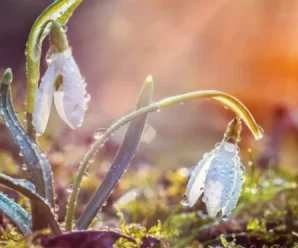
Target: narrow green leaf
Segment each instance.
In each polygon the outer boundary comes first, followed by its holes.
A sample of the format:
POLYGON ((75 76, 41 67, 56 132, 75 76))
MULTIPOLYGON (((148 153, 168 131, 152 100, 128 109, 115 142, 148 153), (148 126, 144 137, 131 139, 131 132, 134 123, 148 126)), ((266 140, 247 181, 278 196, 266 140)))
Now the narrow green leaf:
MULTIPOLYGON (((19 121, 15 113, 11 97, 11 85, 12 75, 9 68, 4 74, 1 84, 0 95, 0 114, 14 141, 19 146, 21 155, 23 156, 27 166, 30 178, 36 187, 37 193, 48 201, 51 207, 55 206, 54 205, 54 199, 52 179, 52 173, 51 168, 45 156, 39 149, 36 143, 32 141, 25 131, 22 125, 19 121)), ((46 224, 40 221, 40 217, 42 213, 37 205, 36 207, 32 202, 32 211, 37 213, 37 217, 33 212, 33 227, 46 224)))
POLYGON ((0 211, 4 213, 16 226, 24 235, 30 234, 32 232, 31 227, 31 217, 29 213, 20 206, 12 199, 8 197, 4 194, 0 192, 0 211))
MULTIPOLYGON (((78 230, 87 229, 90 224, 114 188, 126 169, 136 151, 142 135, 146 122, 148 113, 144 115, 136 118, 130 122, 123 141, 107 174, 99 187, 91 198, 82 214, 78 220, 77 225, 78 230)), ((151 102, 153 91, 153 83, 152 78, 150 75, 146 80, 140 92, 136 105, 136 109, 149 105, 151 102)))
POLYGON ((55 235, 58 235, 62 233, 60 229, 59 225, 55 218, 54 214, 51 210, 51 206, 40 196, 36 193, 35 187, 30 181, 23 179, 15 179, 4 174, 0 173, 0 184, 2 184, 7 187, 8 187, 17 192, 22 194, 32 200, 39 203, 39 207, 40 207, 49 224, 52 231, 55 235))
POLYGON ((220 238, 221 242, 224 247, 230 247, 229 243, 226 239, 223 233, 222 235, 221 233, 220 238))

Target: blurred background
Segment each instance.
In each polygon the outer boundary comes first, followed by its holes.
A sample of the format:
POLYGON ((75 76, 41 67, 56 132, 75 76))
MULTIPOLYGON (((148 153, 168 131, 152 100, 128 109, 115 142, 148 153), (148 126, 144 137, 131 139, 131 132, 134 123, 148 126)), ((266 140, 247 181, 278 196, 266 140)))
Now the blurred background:
MULTIPOLYGON (((128 223, 139 223, 130 227, 136 232, 144 226, 149 228, 161 220, 164 230, 176 229, 181 235, 171 243, 183 248, 194 241, 197 248, 196 241, 220 244, 219 235, 223 233, 237 236, 237 240, 247 247, 260 244, 292 244, 297 239, 298 215, 297 203, 298 119, 298 1, 290 0, 84 0, 71 18, 67 26, 67 33, 74 56, 86 81, 91 98, 83 126, 76 130, 71 130, 61 121, 53 107, 46 133, 39 140, 40 147, 45 151, 53 169, 57 197, 55 203, 59 205, 58 218, 60 222, 64 221, 67 200, 79 163, 94 139, 93 134, 102 132, 120 117, 133 109, 139 90, 148 74, 152 74, 155 82, 154 101, 173 95, 194 91, 212 89, 224 91, 240 99, 250 110, 265 132, 265 138, 256 142, 244 125, 241 138, 241 158, 246 168, 243 190, 238 206, 227 222, 205 216, 206 209, 200 200, 194 208, 182 207, 180 203, 191 171, 205 152, 209 152, 222 138, 228 123, 234 117, 232 113, 213 101, 195 100, 174 106, 149 115, 147 126, 140 145, 129 168, 93 224, 95 228, 110 227, 123 227, 123 221, 117 212, 120 207, 128 223)), ((14 72, 13 97, 20 119, 24 119, 26 86, 25 49, 29 32, 36 18, 53 0, 0 0, 0 72, 10 66, 14 72)), ((125 132, 124 127, 110 138, 96 156, 82 184, 76 214, 79 215, 109 168, 125 132)), ((27 176, 19 150, 13 142, 4 125, 0 122, 0 171, 16 177, 27 176)), ((49 45, 47 38, 43 45, 43 57, 41 61, 41 76, 47 67, 45 57, 49 45)), ((9 194, 24 206, 29 209, 30 203, 9 190, 9 194)), ((0 214, 0 223, 3 227, 3 218, 0 214)))
MULTIPOLYGON (((246 104, 265 131, 266 137, 260 142, 255 142, 248 130, 244 127, 242 142, 243 160, 247 160, 247 148, 252 147, 257 156, 270 144, 276 113, 289 113, 295 120, 298 94, 298 2, 278 0, 183 0, 84 0, 69 22, 67 32, 74 56, 87 82, 87 89, 92 97, 83 127, 75 131, 69 130, 60 120, 53 107, 50 123, 47 130, 47 137, 55 143, 49 149, 67 150, 69 146, 86 147, 91 142, 94 131, 99 128, 105 128, 133 108, 137 94, 146 76, 152 73, 155 83, 154 101, 169 96, 198 90, 211 89, 222 90, 235 96, 246 104)), ((147 142, 142 143, 138 152, 137 158, 159 164, 165 167, 193 166, 201 157, 202 153, 209 151, 221 139, 227 124, 234 115, 211 101, 199 100, 172 107, 150 115, 147 142)), ((0 68, 12 67, 15 79, 14 93, 17 109, 23 112, 26 88, 24 51, 29 31, 35 19, 53 1, 47 0, 40 1, 32 0, 1 0, 0 15, 0 68)), ((283 165, 296 171, 297 149, 296 130, 282 132, 281 145, 279 151, 283 165)), ((121 140, 122 130, 109 141, 112 154, 121 140)), ((70 149, 69 163, 77 163, 83 155, 70 149)), ((42 63, 42 75, 46 68, 44 57, 42 63)), ((48 41, 44 45, 45 54, 48 48, 48 41)))

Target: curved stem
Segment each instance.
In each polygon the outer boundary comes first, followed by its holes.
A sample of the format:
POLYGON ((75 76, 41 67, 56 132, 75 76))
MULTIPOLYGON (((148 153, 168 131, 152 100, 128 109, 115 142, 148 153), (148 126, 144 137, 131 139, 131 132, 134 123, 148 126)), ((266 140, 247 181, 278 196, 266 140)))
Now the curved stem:
POLYGON ((132 112, 121 118, 109 127, 103 135, 93 143, 80 164, 73 186, 73 189, 70 197, 69 206, 69 213, 73 213, 75 208, 80 185, 83 177, 88 167, 89 162, 94 156, 100 147, 102 147, 107 139, 117 130, 121 127, 135 118, 148 113, 179 103, 194 99, 201 98, 210 98, 215 100, 219 102, 226 107, 230 109, 242 118, 253 134, 256 139, 260 139, 263 135, 263 131, 257 124, 252 115, 246 107, 236 98, 223 92, 218 91, 214 90, 206 90, 204 91, 199 91, 193 92, 171 97, 166 98, 158 102, 153 103, 146 107, 141 108, 132 112))
POLYGON ((170 106, 177 103, 181 103, 181 102, 198 98, 210 98, 215 100, 219 102, 231 110, 243 120, 250 130, 256 140, 263 138, 263 131, 261 127, 257 124, 252 115, 246 106, 236 98, 230 95, 220 91, 212 90, 207 90, 205 91, 200 91, 192 92, 185 94, 177 96, 167 98, 157 103, 161 108, 170 106))

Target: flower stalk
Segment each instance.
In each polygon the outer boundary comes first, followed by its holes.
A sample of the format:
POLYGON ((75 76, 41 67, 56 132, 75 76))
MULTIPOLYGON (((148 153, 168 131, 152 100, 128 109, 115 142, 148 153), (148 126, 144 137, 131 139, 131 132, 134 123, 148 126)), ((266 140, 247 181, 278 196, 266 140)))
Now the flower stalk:
POLYGON ((214 90, 203 90, 166 98, 160 101, 152 103, 149 106, 138 109, 124 116, 117 121, 113 124, 93 143, 80 164, 74 183, 71 198, 76 199, 83 176, 88 168, 89 162, 94 156, 100 147, 102 147, 107 139, 116 131, 121 127, 135 118, 151 112, 157 111, 157 110, 190 100, 202 98, 208 98, 213 99, 219 102, 224 106, 230 109, 245 122, 248 127, 251 131, 255 139, 259 139, 263 137, 263 132, 254 119, 252 115, 244 104, 240 102, 237 98, 223 92, 214 90))

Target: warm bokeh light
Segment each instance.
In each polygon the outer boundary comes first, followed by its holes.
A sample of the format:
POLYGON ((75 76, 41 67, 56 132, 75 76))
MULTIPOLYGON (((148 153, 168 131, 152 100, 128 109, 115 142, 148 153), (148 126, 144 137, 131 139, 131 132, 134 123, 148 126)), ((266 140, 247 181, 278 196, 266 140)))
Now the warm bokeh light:
MULTIPOLYGON (((147 75, 152 73, 156 83, 154 100, 175 94, 204 89, 213 89, 225 91, 236 96, 248 106, 260 124, 267 130, 271 125, 271 118, 277 105, 293 110, 297 105, 298 69, 298 22, 297 13, 298 5, 295 1, 235 0, 200 1, 194 0, 183 1, 175 0, 127 1, 105 1, 90 0, 84 1, 68 25, 68 34, 75 58, 88 84, 87 88, 92 97, 84 126, 67 140, 63 139, 58 141, 62 143, 82 143, 82 139, 100 127, 105 127, 132 108, 140 86, 147 75)), ((185 155, 179 155, 181 139, 189 148, 188 152, 195 157, 214 144, 221 134, 232 115, 209 102, 195 101, 163 111, 162 115, 155 114, 150 116, 149 121, 156 131, 155 147, 165 152, 174 152, 179 159, 174 161, 185 161, 185 155)), ((23 98, 24 92, 24 48, 28 31, 34 20, 43 8, 52 1, 31 1, 21 4, 22 16, 13 8, 18 3, 12 0, 1 3, 4 21, 0 23, 1 47, 0 45, 1 67, 13 66, 20 88, 17 94, 23 98)), ((49 133, 57 137, 62 135, 66 127, 56 118, 52 118, 49 133)), ((186 159, 186 163, 192 163, 192 159, 186 159)), ((143 146, 146 151, 153 149, 143 146)), ((193 157, 187 153, 186 158, 193 157)), ((44 60, 41 65, 46 65, 44 60)))

